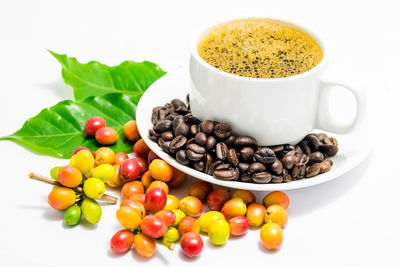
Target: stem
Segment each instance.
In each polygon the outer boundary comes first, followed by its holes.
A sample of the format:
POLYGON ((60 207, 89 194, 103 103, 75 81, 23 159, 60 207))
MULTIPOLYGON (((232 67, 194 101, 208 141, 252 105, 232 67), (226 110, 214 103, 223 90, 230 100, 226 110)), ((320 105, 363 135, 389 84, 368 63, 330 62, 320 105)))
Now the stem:
MULTIPOLYGON (((32 172, 28 174, 28 177, 34 180, 40 181, 51 185, 63 187, 63 185, 59 182, 47 177, 40 174, 34 173, 32 173, 32 172)), ((116 197, 105 194, 103 196, 99 198, 99 200, 106 201, 110 202, 110 204, 115 204, 118 202, 118 198, 116 197)), ((78 187, 72 188, 75 192, 80 193, 81 193, 83 192, 83 188, 79 186, 78 187)))

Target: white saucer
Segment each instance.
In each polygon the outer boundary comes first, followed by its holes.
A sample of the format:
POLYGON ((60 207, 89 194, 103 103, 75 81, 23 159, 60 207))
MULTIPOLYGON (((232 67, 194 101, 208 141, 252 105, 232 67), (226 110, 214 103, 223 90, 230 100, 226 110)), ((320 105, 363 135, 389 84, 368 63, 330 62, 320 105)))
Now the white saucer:
POLYGON ((370 150, 369 143, 365 134, 340 135, 328 134, 336 137, 339 142, 339 151, 337 155, 331 158, 334 163, 332 169, 328 172, 312 178, 306 178, 288 183, 272 184, 263 184, 247 183, 236 181, 227 181, 219 180, 214 177, 178 163, 175 159, 166 153, 159 147, 157 143, 149 139, 148 131, 152 126, 151 119, 152 109, 156 106, 162 106, 175 98, 185 101, 189 88, 188 72, 181 69, 168 73, 148 88, 139 101, 136 113, 136 119, 139 131, 141 136, 152 151, 153 151, 161 158, 174 167, 196 178, 215 184, 227 187, 251 190, 264 191, 287 190, 307 187, 323 183, 339 177, 352 169, 365 159, 370 150))

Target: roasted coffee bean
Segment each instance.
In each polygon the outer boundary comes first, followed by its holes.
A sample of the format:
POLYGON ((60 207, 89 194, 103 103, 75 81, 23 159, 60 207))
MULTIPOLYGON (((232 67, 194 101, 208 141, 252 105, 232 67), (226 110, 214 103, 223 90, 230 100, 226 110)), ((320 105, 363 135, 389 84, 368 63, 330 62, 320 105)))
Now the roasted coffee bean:
POLYGON ((300 155, 305 154, 304 150, 299 146, 301 145, 297 145, 295 146, 294 155, 300 155))
POLYGON ((161 133, 160 137, 165 141, 171 141, 174 137, 173 133, 171 132, 173 131, 164 131, 166 132, 161 133))
POLYGON ((320 142, 321 143, 325 141, 323 140, 327 137, 328 137, 325 133, 318 133, 317 136, 320 142))
POLYGON ((257 147, 258 143, 256 139, 252 137, 248 136, 239 136, 241 137, 236 137, 235 142, 234 140, 234 145, 239 148, 244 147, 253 147, 253 148, 257 147))
POLYGON ((236 167, 239 163, 239 162, 236 151, 234 148, 232 148, 228 150, 227 160, 231 165, 236 167))
POLYGON ((333 145, 338 146, 339 144, 338 145, 338 140, 336 138, 332 137, 330 139, 333 145))
POLYGON ((319 146, 319 151, 323 153, 328 157, 331 157, 337 154, 338 150, 338 147, 334 145, 323 144, 319 146))
POLYGON ((158 138, 159 138, 159 134, 156 133, 153 129, 149 129, 149 137, 152 141, 157 142, 158 138))
POLYGON ((207 137, 205 133, 204 132, 200 132, 196 134, 195 138, 195 142, 201 146, 205 147, 204 146, 206 145, 207 137))
POLYGON ((166 103, 164 106, 164 108, 166 108, 169 112, 170 113, 176 112, 175 111, 175 110, 174 106, 170 103, 166 103))
POLYGON ((284 146, 284 154, 286 154, 291 151, 294 151, 295 150, 295 146, 293 145, 288 144, 284 146))
POLYGON ((333 161, 330 159, 325 159, 324 161, 328 162, 332 167, 333 165, 333 161))
POLYGON ((158 143, 162 150, 167 153, 170 153, 169 146, 171 142, 172 141, 165 141, 161 138, 159 138, 158 141, 158 143))
POLYGON ((204 161, 197 161, 193 163, 194 170, 195 169, 198 171, 203 171, 205 169, 205 165, 204 161))
POLYGON ((234 167, 229 164, 222 164, 218 166, 217 166, 214 171, 213 174, 214 177, 221 180, 230 180, 228 181, 236 180, 238 179, 240 174, 239 170, 235 167, 234 167))
POLYGON ((319 151, 311 153, 309 157, 309 161, 308 164, 311 165, 317 162, 322 162, 324 159, 324 155, 320 152, 319 151))
POLYGON ((194 124, 190 126, 189 133, 193 136, 195 136, 199 131, 199 126, 195 124, 194 124))
POLYGON ((154 127, 155 132, 160 133, 170 130, 171 130, 172 126, 172 121, 163 119, 165 120, 157 122, 154 127))
POLYGON ((226 139, 225 138, 224 143, 228 145, 228 146, 232 146, 233 145, 236 138, 235 136, 231 135, 226 139))
POLYGON ((299 176, 299 173, 300 171, 298 166, 294 166, 291 171, 291 175, 293 179, 294 177, 296 180, 299 176))
POLYGON ((282 183, 283 181, 283 177, 281 176, 272 175, 272 177, 270 183, 282 183))
POLYGON ((205 155, 206 151, 205 148, 198 145, 194 143, 193 143, 189 145, 188 144, 186 154, 189 159, 193 161, 198 161, 202 159, 205 155))
POLYGON ((269 148, 272 149, 274 152, 276 156, 276 157, 280 158, 282 157, 284 153, 283 154, 284 150, 284 146, 282 145, 277 145, 279 146, 274 146, 269 148))
POLYGON ((214 129, 214 122, 210 120, 206 120, 202 122, 201 122, 199 126, 200 126, 200 131, 208 135, 211 135, 213 133, 214 129))
POLYGON ((299 145, 303 152, 308 155, 311 154, 312 151, 311 150, 307 142, 307 141, 304 140, 300 142, 299 145))
POLYGON ((245 173, 241 173, 239 179, 241 182, 251 182, 252 180, 251 176, 245 173))
POLYGON ((295 155, 296 160, 296 164, 299 165, 306 165, 309 161, 309 156, 306 154, 302 154, 300 155, 295 155))
POLYGON ((179 150, 185 147, 187 140, 188 139, 184 136, 181 135, 177 136, 170 142, 169 149, 171 153, 175 153, 179 150))
POLYGON ((292 168, 292 172, 291 174, 293 178, 300 179, 304 178, 304 176, 306 172, 306 165, 296 165, 292 168))
POLYGON ((238 167, 241 173, 247 173, 248 171, 248 167, 249 169, 250 164, 243 162, 239 162, 238 167))
POLYGON ((186 123, 191 126, 192 125, 194 124, 198 125, 201 121, 196 117, 191 115, 186 118, 186 123))
POLYGON ((252 163, 251 163, 248 169, 248 172, 252 174, 265 171, 266 169, 265 165, 259 162, 254 162, 252 163))
POLYGON ((153 125, 160 121, 165 119, 165 118, 169 113, 165 107, 159 106, 154 108, 153 108, 152 112, 152 116, 151 120, 153 124, 153 125))
POLYGON ((228 153, 228 147, 225 143, 221 142, 219 143, 217 143, 215 152, 217 159, 224 161, 227 159, 228 153))
POLYGON ((283 169, 282 173, 283 181, 284 182, 286 183, 292 181, 292 177, 286 169, 283 169))
POLYGON ((210 166, 209 171, 207 172, 209 175, 213 175, 213 173, 216 167, 218 167, 218 166, 223 164, 223 161, 217 160, 218 161, 213 161, 210 166))
POLYGON ((292 169, 295 163, 296 159, 294 155, 290 153, 287 153, 282 159, 281 161, 285 168, 289 170, 292 169))
MULTIPOLYGON (((315 134, 310 134, 306 136, 305 140, 309 148, 310 148, 311 152, 314 152, 318 150, 321 143, 318 138, 315 134)), ((308 152, 307 154, 309 154, 308 152)))
POLYGON ((277 175, 281 175, 283 170, 283 166, 281 162, 277 159, 275 159, 275 161, 270 165, 270 169, 273 173, 277 175))
POLYGON ((274 162, 275 158, 275 154, 270 148, 266 147, 259 147, 255 153, 254 154, 254 158, 255 160, 264 164, 270 164, 274 162))
POLYGON ((192 138, 188 140, 186 144, 186 150, 190 144, 196 144, 196 143, 194 139, 195 138, 192 138))
POLYGON ((176 113, 171 113, 164 118, 167 120, 171 120, 172 122, 177 115, 176 113))
POLYGON ((180 114, 183 113, 187 113, 188 111, 188 109, 185 103, 182 101, 178 99, 173 99, 171 102, 171 103, 173 106, 175 110, 175 112, 180 113, 180 114))
POLYGON ((231 135, 232 131, 232 128, 230 124, 224 123, 216 123, 213 130, 214 134, 217 138, 223 139, 227 138, 231 135))
POLYGON ((251 161, 253 160, 254 152, 253 148, 249 147, 244 147, 240 149, 240 154, 241 158, 245 161, 251 161))
POLYGON ((324 144, 333 145, 338 146, 338 142, 336 138, 332 137, 330 137, 326 136, 323 141, 324 144))
POLYGON ((187 136, 188 136, 189 131, 189 127, 186 123, 182 122, 180 122, 175 129, 174 134, 176 136, 180 135, 187 136))
POLYGON ((177 129, 178 124, 182 122, 184 123, 185 121, 185 117, 183 115, 179 115, 175 117, 173 121, 172 127, 172 131, 175 132, 176 127, 177 129))
POLYGON ((209 173, 211 166, 213 162, 213 158, 211 154, 207 153, 205 159, 205 167, 204 171, 205 173, 209 173))
POLYGON ((252 175, 252 178, 253 182, 260 184, 265 184, 270 182, 272 178, 272 175, 270 173, 263 171, 264 172, 259 172, 252 175))
POLYGON ((205 146, 207 150, 211 150, 216 146, 217 142, 216 138, 213 136, 208 136, 206 142, 205 146))
POLYGON ((305 177, 306 171, 307 166, 305 165, 300 165, 299 168, 299 178, 301 178, 301 179, 305 177))
POLYGON ((187 158, 186 154, 186 150, 182 149, 177 151, 175 157, 178 162, 184 165, 188 165, 190 164, 190 160, 187 158))
POLYGON ((205 148, 195 143, 193 143, 187 146, 188 150, 190 150, 196 153, 201 154, 205 154, 206 152, 205 148))
POLYGON ((307 167, 306 174, 306 178, 310 178, 315 176, 319 174, 320 170, 320 163, 315 163, 312 165, 307 167))
POLYGON ((329 161, 327 160, 326 160, 320 163, 320 169, 319 173, 323 173, 327 172, 331 169, 331 165, 329 161))

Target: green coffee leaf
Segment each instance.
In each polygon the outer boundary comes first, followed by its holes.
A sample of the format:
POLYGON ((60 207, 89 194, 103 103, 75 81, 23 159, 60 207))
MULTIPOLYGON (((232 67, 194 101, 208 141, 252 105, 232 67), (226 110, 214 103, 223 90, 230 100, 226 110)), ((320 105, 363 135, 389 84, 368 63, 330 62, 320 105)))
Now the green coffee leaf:
POLYGON ((101 96, 110 93, 118 92, 133 96, 137 101, 148 87, 165 73, 159 66, 151 62, 145 61, 139 63, 131 61, 123 61, 120 65, 111 67, 94 61, 84 64, 78 62, 76 58, 66 56, 49 51, 62 65, 62 75, 65 82, 73 88, 75 99, 79 101, 91 96, 101 96))
POLYGON ((92 138, 86 138, 83 129, 87 119, 96 116, 100 116, 105 119, 107 126, 113 127, 118 133, 120 137, 116 144, 109 146, 116 152, 123 152, 127 153, 132 152, 132 147, 133 143, 125 140, 123 132, 123 126, 127 121, 135 119, 136 107, 138 100, 138 95, 127 95, 120 93, 113 93, 98 97, 89 97, 82 101, 77 102, 69 100, 62 101, 54 106, 42 110, 39 114, 25 122, 21 129, 11 135, 0 138, 0 140, 9 140, 19 144, 34 152, 62 158, 69 158, 74 149, 80 146, 90 147, 93 151, 102 146, 92 138))

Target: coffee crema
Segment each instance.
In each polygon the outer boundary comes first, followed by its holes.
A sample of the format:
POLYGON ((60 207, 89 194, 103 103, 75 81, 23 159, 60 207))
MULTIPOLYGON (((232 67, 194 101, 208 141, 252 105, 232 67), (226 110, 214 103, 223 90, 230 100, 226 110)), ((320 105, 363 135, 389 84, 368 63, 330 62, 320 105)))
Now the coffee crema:
POLYGON ((209 64, 225 72, 245 77, 260 78, 278 78, 291 76, 305 72, 313 68, 322 60, 323 54, 321 49, 315 40, 305 33, 297 29, 283 25, 269 19, 244 19, 232 21, 218 25, 208 30, 202 37, 197 48, 198 54, 209 64))

